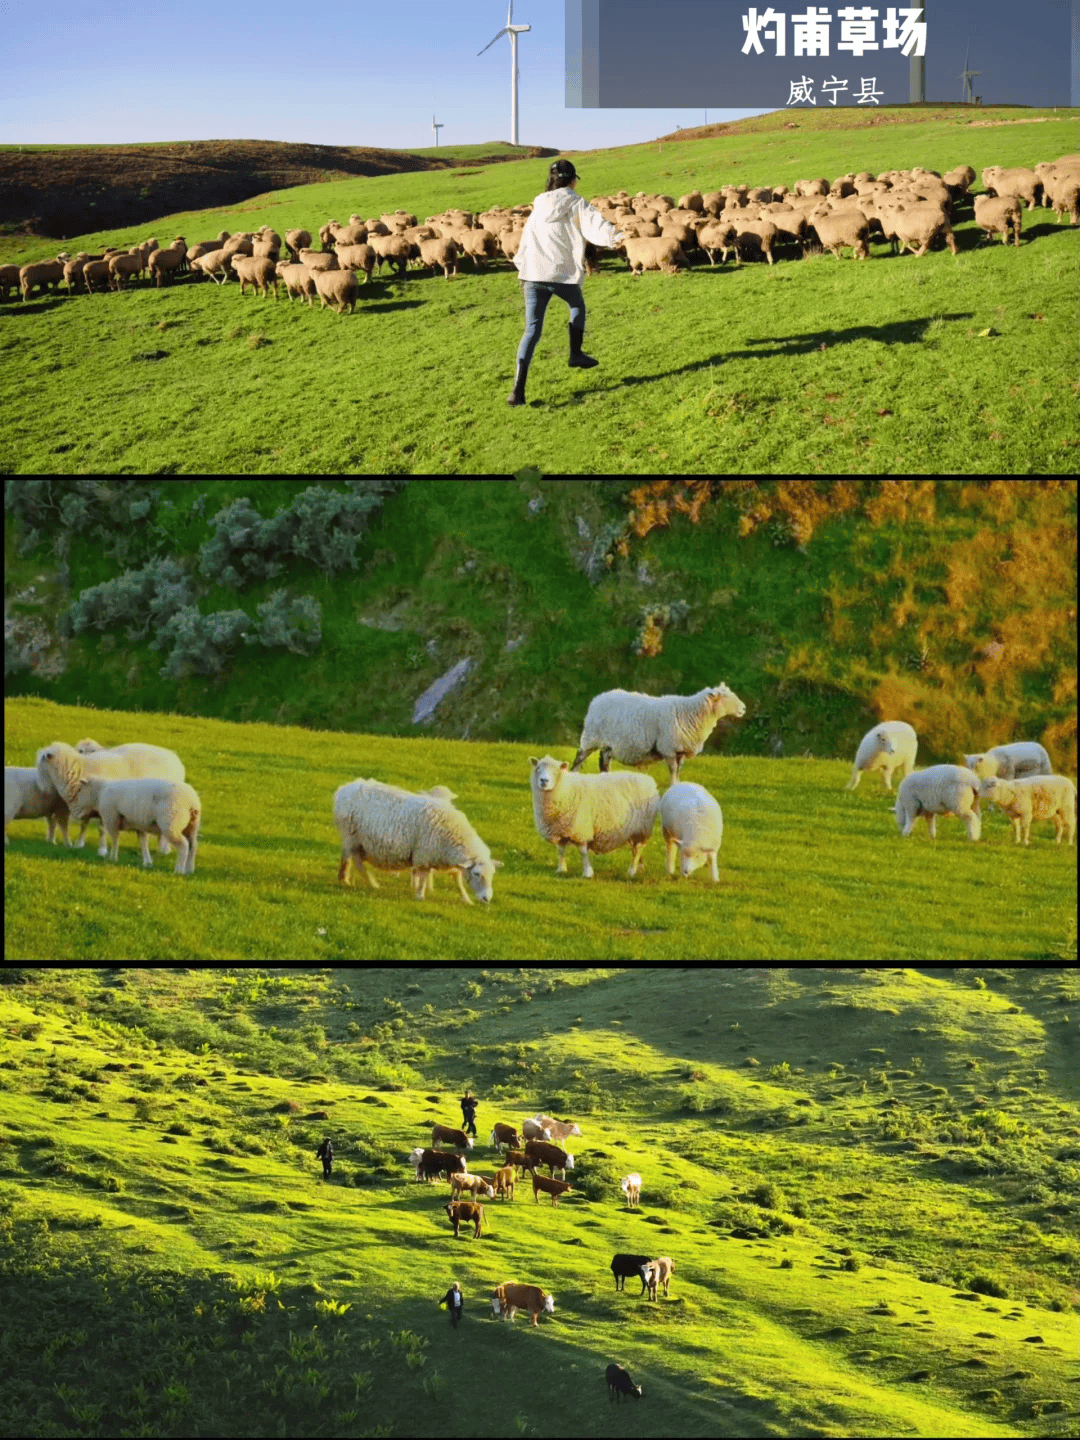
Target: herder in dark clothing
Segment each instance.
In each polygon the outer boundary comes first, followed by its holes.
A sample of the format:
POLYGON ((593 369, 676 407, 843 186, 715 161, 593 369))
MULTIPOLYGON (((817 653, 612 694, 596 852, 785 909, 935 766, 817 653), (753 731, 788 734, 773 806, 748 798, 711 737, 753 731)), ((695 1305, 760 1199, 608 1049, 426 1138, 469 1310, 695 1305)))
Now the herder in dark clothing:
POLYGON ((315 1153, 317 1157, 322 1159, 323 1167, 324 1179, 328 1180, 331 1176, 333 1160, 333 1149, 331 1139, 327 1136, 315 1153))
POLYGON ((453 1282, 452 1286, 440 1300, 438 1304, 447 1306, 452 1326, 455 1330, 461 1317, 463 1309, 463 1297, 458 1282, 453 1282))
POLYGON ((475 1114, 478 1101, 470 1095, 468 1088, 460 1101, 463 1118, 463 1128, 466 1134, 470 1134, 475 1137, 477 1133, 475 1125, 475 1114))

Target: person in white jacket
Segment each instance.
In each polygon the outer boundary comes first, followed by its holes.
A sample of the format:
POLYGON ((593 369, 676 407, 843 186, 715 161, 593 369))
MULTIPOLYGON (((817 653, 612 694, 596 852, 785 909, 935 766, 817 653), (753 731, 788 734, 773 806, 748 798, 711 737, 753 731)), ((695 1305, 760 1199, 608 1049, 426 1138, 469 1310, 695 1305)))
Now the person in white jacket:
POLYGON ((592 368, 600 362, 582 352, 585 321, 585 306, 580 284, 584 274, 585 240, 611 248, 622 241, 622 234, 575 192, 576 170, 570 161, 561 157, 551 164, 545 192, 535 197, 532 211, 523 230, 519 249, 515 261, 525 300, 526 326, 518 351, 514 387, 506 402, 511 406, 524 405, 526 378, 531 360, 541 334, 546 310, 553 293, 566 302, 570 308, 569 331, 570 354, 568 363, 571 367, 592 368))

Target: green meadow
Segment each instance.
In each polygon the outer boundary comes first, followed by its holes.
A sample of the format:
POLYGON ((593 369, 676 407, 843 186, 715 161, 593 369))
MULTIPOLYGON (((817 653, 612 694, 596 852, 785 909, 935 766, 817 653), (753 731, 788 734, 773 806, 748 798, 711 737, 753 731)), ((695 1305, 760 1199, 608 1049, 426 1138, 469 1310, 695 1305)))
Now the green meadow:
MULTIPOLYGON (((454 282, 419 271, 362 286, 356 313, 345 317, 185 279, 164 289, 13 301, 0 310, 0 464, 7 473, 506 473, 529 467, 556 473, 1071 473, 1077 468, 1077 230, 1042 209, 1025 213, 1021 249, 985 244, 966 206, 954 224, 960 251, 892 258, 880 244, 865 264, 824 255, 766 264, 695 265, 688 274, 630 277, 622 260, 609 254, 587 286, 587 347, 602 363, 589 373, 568 370, 565 313, 555 304, 529 377, 530 405, 510 413, 505 404, 524 318, 515 269, 502 260, 475 274, 465 262, 454 282)), ((584 196, 647 188, 678 193, 730 182, 777 183, 867 169, 1032 164, 1076 149, 1076 111, 986 111, 978 123, 954 111, 918 116, 782 113, 715 135, 573 154, 584 196)), ((329 183, 270 193, 235 207, 167 216, 152 226, 70 236, 61 243, 0 237, 0 261, 23 263, 57 253, 183 234, 191 245, 224 229, 317 227, 328 218, 406 208, 424 217, 452 204, 473 210, 528 201, 543 188, 549 160, 527 160, 329 183)))
MULTIPOLYGON (((842 959, 855 960, 1065 960, 1076 957, 1076 849, 1052 843, 1049 822, 1035 825, 1030 847, 1016 846, 1006 817, 986 813, 980 843, 969 843, 960 822, 942 816, 933 842, 922 824, 903 840, 878 775, 846 794, 850 761, 701 755, 687 769, 723 805, 724 833, 718 886, 703 868, 687 879, 667 877, 660 827, 646 847, 640 876, 628 880, 629 850, 595 858, 595 879, 583 881, 577 852, 569 854, 567 876, 555 876, 556 852, 534 830, 529 755, 573 760, 574 746, 407 738, 70 706, 24 696, 5 704, 5 761, 32 766, 38 749, 59 738, 73 745, 86 735, 107 746, 137 738, 177 750, 204 807, 195 875, 173 875, 174 857, 155 857, 152 870, 142 868, 135 835, 123 835, 117 864, 96 855, 96 824, 82 850, 46 843, 44 820, 13 822, 5 864, 5 953, 10 960, 631 960, 842 959), (407 875, 382 874, 378 891, 358 878, 351 889, 337 884, 340 842, 331 814, 337 786, 367 776, 417 790, 444 783, 500 861, 491 907, 464 904, 452 876, 442 875, 428 901, 412 900, 407 875)), ((663 788, 666 767, 651 770, 663 788)))
POLYGON ((0 1430, 14 1435, 657 1436, 1067 1436, 1075 1433, 1077 1207, 1076 976, 1066 968, 940 969, 137 969, 114 966, 0 971, 0 1300, 12 1322, 0 1329, 0 1430), (434 1122, 458 1124, 457 1098, 468 1085, 481 1101, 469 1170, 490 1175, 498 1159, 487 1143, 491 1124, 543 1111, 578 1121, 570 1192, 555 1210, 519 1184, 512 1201, 487 1201, 483 1236, 454 1238, 444 1211, 448 1187, 415 1183, 406 1157, 434 1122), (608 1266, 617 1251, 674 1258, 669 1296, 616 1293, 608 1266), (510 1279, 541 1285, 556 1301, 537 1327, 494 1320, 486 1296, 510 1279), (626 1367, 644 1396, 612 1407, 603 1374, 612 1360, 626 1367), (435 1302, 457 1279, 467 1304, 457 1332, 435 1302), (640 1209, 628 1213, 617 1181, 634 1169, 643 1177, 640 1209), (329 1183, 312 1152, 328 1134, 337 1156, 329 1183))

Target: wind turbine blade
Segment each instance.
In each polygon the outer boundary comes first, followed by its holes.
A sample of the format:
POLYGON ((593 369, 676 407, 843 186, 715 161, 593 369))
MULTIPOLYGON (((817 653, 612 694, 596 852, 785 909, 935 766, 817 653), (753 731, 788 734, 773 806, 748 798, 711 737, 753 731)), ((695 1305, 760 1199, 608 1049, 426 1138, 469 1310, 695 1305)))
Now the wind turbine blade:
POLYGON ((513 0, 509 0, 508 7, 508 13, 507 26, 512 25, 512 16, 513 0))
POLYGON ((498 32, 491 42, 478 53, 478 56, 486 52, 486 49, 490 48, 504 33, 508 33, 508 27, 505 27, 498 32))

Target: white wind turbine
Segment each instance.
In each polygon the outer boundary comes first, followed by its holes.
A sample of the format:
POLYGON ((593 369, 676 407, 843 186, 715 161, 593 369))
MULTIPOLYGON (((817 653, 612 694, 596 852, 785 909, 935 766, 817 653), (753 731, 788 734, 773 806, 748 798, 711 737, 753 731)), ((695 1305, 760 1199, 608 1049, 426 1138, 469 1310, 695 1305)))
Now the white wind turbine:
POLYGON ((969 71, 968 64, 968 58, 970 47, 969 42, 965 55, 965 65, 961 76, 962 84, 966 89, 966 93, 963 98, 970 104, 972 100, 972 88, 971 81, 982 73, 969 71))
POLYGON ((477 55, 481 55, 504 34, 509 34, 511 46, 512 72, 511 101, 511 144, 515 146, 519 145, 518 134, 518 93, 517 40, 519 34, 531 30, 531 25, 513 25, 512 20, 513 0, 509 0, 508 18, 506 26, 498 32, 493 40, 477 55))
POLYGON ((437 149, 438 143, 438 130, 443 127, 443 122, 435 122, 434 113, 433 114, 432 123, 431 127, 435 138, 435 146, 437 149))

